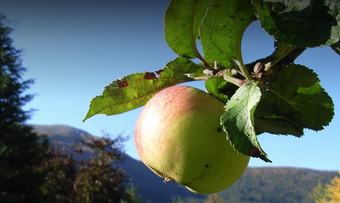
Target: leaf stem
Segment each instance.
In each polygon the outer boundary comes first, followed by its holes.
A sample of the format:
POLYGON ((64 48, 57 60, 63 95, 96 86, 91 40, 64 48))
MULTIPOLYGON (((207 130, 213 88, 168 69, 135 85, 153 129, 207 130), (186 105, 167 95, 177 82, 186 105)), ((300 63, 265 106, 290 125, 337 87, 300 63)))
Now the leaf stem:
POLYGON ((265 64, 264 71, 267 72, 278 63, 283 59, 289 54, 297 48, 291 45, 277 42, 277 48, 274 53, 273 52, 274 57, 271 61, 265 64))
POLYGON ((245 66, 242 59, 240 61, 236 60, 233 61, 236 63, 240 70, 243 77, 245 77, 247 81, 251 81, 253 80, 248 70, 245 66))
POLYGON ((203 57, 197 49, 195 46, 197 54, 197 58, 203 63, 203 65, 210 69, 211 68, 212 68, 209 64, 203 57))

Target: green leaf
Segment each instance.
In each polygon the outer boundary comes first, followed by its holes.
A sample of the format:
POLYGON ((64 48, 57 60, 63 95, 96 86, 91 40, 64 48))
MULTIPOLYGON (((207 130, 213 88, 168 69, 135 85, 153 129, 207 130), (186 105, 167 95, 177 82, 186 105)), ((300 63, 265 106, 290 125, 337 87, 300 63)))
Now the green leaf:
POLYGON ((339 55, 340 55, 340 41, 336 43, 331 46, 332 49, 339 55))
POLYGON ((188 58, 199 58, 200 56, 196 47, 196 40, 198 36, 201 25, 207 9, 209 5, 211 0, 171 0, 165 15, 165 37, 168 44, 178 55, 188 58))
POLYGON ((166 67, 160 71, 152 72, 138 73, 126 76, 118 80, 116 80, 106 87, 102 95, 92 99, 88 113, 85 117, 84 121, 93 116, 99 114, 111 115, 118 114, 134 109, 143 105, 156 93, 164 88, 180 83, 193 80, 186 75, 192 73, 203 72, 203 67, 183 58, 177 58, 177 59, 168 63, 166 67))
MULTIPOLYGON (((259 118, 255 117, 255 126, 256 134, 260 134, 266 132, 274 134, 289 135, 287 134, 294 135, 298 137, 299 137, 303 135, 303 128, 297 124, 293 121, 283 117, 272 115, 274 116, 270 116, 266 115, 268 116, 263 116, 259 118)), ((259 110, 259 106, 257 110, 258 112, 259 110)))
POLYGON ((332 101, 330 97, 321 86, 316 73, 302 65, 291 64, 280 71, 274 79, 261 86, 262 94, 262 98, 256 112, 256 122, 259 120, 271 122, 271 126, 286 125, 285 129, 274 133, 271 128, 266 128, 266 126, 261 126, 263 132, 268 132, 278 134, 291 134, 300 137, 302 134, 303 128, 308 128, 314 130, 320 130, 330 122, 334 114, 334 109, 332 101), (281 118, 278 122, 277 118, 281 118))
POLYGON ((8 149, 8 148, 4 143, 0 141, 0 157, 4 156, 4 155, 8 149))
POLYGON ((228 96, 221 92, 221 90, 229 83, 226 81, 221 77, 212 77, 205 81, 205 86, 208 92, 221 101, 225 103, 228 101, 228 96))
POLYGON ((264 29, 270 34, 274 36, 276 40, 291 44, 300 47, 312 47, 326 44, 330 45, 339 41, 339 19, 339 1, 329 0, 302 0, 298 1, 276 0, 252 0, 254 6, 255 6, 257 15, 264 29))
POLYGON ((212 4, 209 8, 205 18, 204 17, 203 25, 201 29, 201 40, 204 53, 204 57, 210 64, 214 64, 215 60, 220 65, 227 67, 233 66, 233 59, 240 61, 242 61, 241 50, 241 44, 243 33, 246 28, 255 18, 253 10, 249 0, 213 0, 212 4))
POLYGON ((328 45, 332 45, 337 43, 337 47, 339 48, 340 38, 340 1, 336 0, 324 0, 326 7, 329 8, 328 13, 337 21, 335 25, 331 28, 331 34, 330 38, 327 42, 328 45))
POLYGON ((255 83, 251 82, 240 87, 227 103, 225 107, 225 113, 221 117, 221 124, 223 128, 227 135, 227 138, 235 149, 240 153, 255 157, 258 157, 267 162, 270 162, 266 154, 262 149, 257 139, 254 127, 254 115, 256 107, 261 97, 261 92, 259 87, 255 83))

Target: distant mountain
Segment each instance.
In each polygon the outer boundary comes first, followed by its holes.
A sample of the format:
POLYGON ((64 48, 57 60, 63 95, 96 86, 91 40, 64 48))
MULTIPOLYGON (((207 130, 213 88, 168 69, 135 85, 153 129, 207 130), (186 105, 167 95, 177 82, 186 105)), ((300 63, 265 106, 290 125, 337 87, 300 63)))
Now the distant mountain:
POLYGON ((226 202, 259 203, 309 203, 314 202, 310 198, 309 194, 318 183, 326 183, 336 176, 337 172, 310 170, 311 169, 291 168, 279 167, 281 168, 252 168, 248 169, 238 182, 220 194, 220 195, 226 202))
MULTIPOLYGON (((218 194, 225 202, 239 203, 287 203, 296 202, 303 203, 312 202, 308 195, 311 190, 315 187, 317 183, 326 183, 337 174, 333 171, 321 171, 306 169, 278 167, 274 168, 248 168, 244 175, 240 179, 237 183, 218 194)), ((139 193, 145 202, 162 203, 171 202, 174 197, 179 197, 185 199, 191 199, 191 202, 202 202, 206 196, 197 195, 188 191, 184 188, 172 182, 163 182, 163 180, 154 174, 141 162, 132 158, 123 153, 123 162, 119 164, 126 172, 130 179, 131 183, 135 185, 139 193)), ((87 140, 94 136, 81 130, 69 126, 61 125, 35 125, 34 128, 39 134, 46 135, 54 146, 69 151, 74 144, 80 143, 80 140, 87 140)), ((85 158, 92 155, 90 149, 84 154, 80 158, 85 158)))

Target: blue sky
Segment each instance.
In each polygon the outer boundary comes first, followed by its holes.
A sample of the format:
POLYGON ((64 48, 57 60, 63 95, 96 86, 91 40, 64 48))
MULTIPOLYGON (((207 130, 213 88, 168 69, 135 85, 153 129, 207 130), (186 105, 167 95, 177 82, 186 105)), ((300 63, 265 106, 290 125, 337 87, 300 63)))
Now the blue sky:
MULTIPOLYGON (((25 107, 37 109, 29 123, 36 124, 65 124, 80 128, 96 135, 101 135, 103 131, 114 135, 121 134, 132 137, 135 122, 141 109, 134 110, 117 116, 96 116, 83 123, 82 120, 87 111, 90 100, 95 96, 101 94, 103 88, 113 80, 131 73, 156 70, 164 66, 167 62, 176 57, 164 41, 163 32, 163 16, 168 2, 164 0, 147 0, 143 1, 131 0, 120 1, 112 0, 83 1, 71 0, 48 1, 36 0, 25 1, 17 0, 0 0, 0 12, 6 15, 15 31, 11 35, 16 47, 23 50, 23 63, 28 70, 24 78, 33 78, 35 83, 28 92, 36 94, 35 99, 25 107)), ((250 166, 290 166, 330 170, 340 170, 340 116, 338 115, 340 106, 339 75, 340 59, 329 47, 309 49, 298 58, 297 62, 308 66, 318 73, 323 86, 332 97, 335 105, 335 115, 331 124, 321 131, 317 132, 306 130, 304 138, 298 138, 265 134, 258 137, 262 146, 273 162, 269 164, 257 159, 251 159, 250 166)), ((273 42, 271 37, 264 33, 258 23, 253 23, 246 31, 243 43, 244 62, 250 62, 258 58, 266 56, 273 51, 273 42)), ((125 143, 125 151, 134 158, 139 159, 132 138, 125 143)), ((187 83, 197 87, 203 88, 203 82, 187 83)))

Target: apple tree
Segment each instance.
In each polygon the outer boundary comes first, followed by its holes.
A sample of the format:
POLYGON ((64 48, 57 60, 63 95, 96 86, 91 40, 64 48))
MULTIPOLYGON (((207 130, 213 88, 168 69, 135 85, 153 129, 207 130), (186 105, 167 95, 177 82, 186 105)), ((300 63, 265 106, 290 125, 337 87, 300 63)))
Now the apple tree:
POLYGON ((334 106, 331 98, 321 86, 317 73, 304 65, 294 63, 295 59, 307 49, 319 46, 330 46, 336 53, 340 55, 340 0, 303 0, 299 1, 271 0, 171 0, 165 14, 165 40, 170 47, 179 57, 167 63, 165 67, 153 72, 135 73, 113 81, 106 87, 101 95, 94 98, 91 102, 89 110, 84 120, 88 119, 97 114, 114 115, 128 111, 144 105, 157 93, 163 89, 178 84, 190 81, 200 80, 204 81, 207 92, 212 96, 224 103, 224 111, 220 116, 219 123, 225 134, 226 139, 236 151, 247 156, 259 158, 267 162, 271 161, 256 137, 265 132, 278 135, 290 135, 301 138, 305 129, 319 131, 329 124, 334 114, 334 106), (253 21, 259 21, 264 30, 274 38, 275 49, 272 54, 248 64, 244 64, 242 57, 241 45, 244 31, 253 21), (198 50, 197 43, 201 43, 202 53, 198 50))

